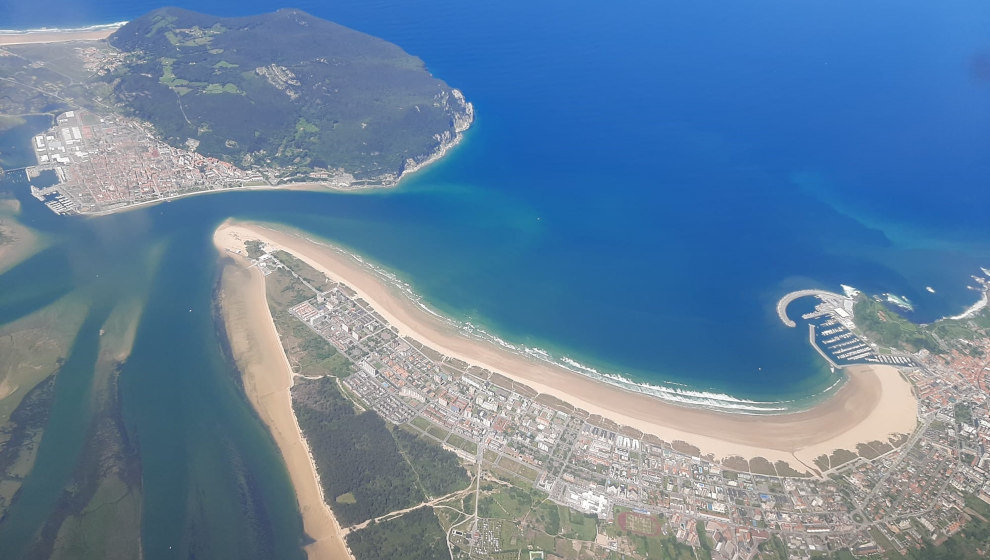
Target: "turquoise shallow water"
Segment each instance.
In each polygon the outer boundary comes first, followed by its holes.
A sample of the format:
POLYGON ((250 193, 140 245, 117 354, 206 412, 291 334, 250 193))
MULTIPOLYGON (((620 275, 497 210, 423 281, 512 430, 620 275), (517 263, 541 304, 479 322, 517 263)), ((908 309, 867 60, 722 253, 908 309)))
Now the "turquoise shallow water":
MULTIPOLYGON (((134 271, 118 264, 161 242, 168 247, 153 281, 133 357, 123 372, 125 410, 143 449, 146 489, 146 552, 167 554, 167 546, 210 546, 213 553, 239 550, 231 535, 250 532, 268 552, 293 548, 300 535, 271 446, 232 388, 212 327, 208 306, 215 267, 208 239, 213 227, 228 216, 282 222, 343 245, 396 273, 433 307, 514 343, 538 348, 638 381, 757 400, 790 401, 820 394, 837 380, 806 343, 803 329, 785 329, 773 312, 777 297, 793 289, 850 284, 869 292, 905 294, 917 304, 913 320, 926 321, 958 312, 976 299, 969 276, 990 265, 990 190, 990 82, 980 62, 990 54, 990 6, 984 2, 813 2, 790 6, 752 0, 727 6, 710 2, 544 3, 375 2, 301 3, 298 7, 401 44, 475 103, 479 119, 462 144, 445 161, 412 177, 395 191, 350 196, 307 193, 238 193, 189 199, 119 216, 91 220, 55 218, 15 185, 25 204, 25 221, 53 235, 53 248, 0 277, 0 320, 7 321, 83 285, 127 294, 134 271), (235 514, 226 500, 252 487, 249 514, 235 514), (236 485, 222 476, 233 465, 243 465, 249 475, 236 485)), ((129 19, 154 6, 141 3, 55 1, 51 13, 4 6, 0 28, 73 25, 129 19)), ((204 2, 188 7, 228 15, 275 9, 264 2, 204 2)))

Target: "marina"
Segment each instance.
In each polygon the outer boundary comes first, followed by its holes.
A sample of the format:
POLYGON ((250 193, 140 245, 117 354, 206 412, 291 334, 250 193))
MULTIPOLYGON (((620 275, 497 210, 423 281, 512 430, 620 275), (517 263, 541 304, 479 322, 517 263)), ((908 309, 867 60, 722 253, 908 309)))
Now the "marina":
POLYGON ((878 353, 876 344, 868 341, 858 333, 854 320, 854 306, 859 293, 855 290, 844 287, 846 295, 820 290, 802 290, 789 293, 779 300, 777 307, 778 314, 783 322, 790 327, 796 326, 796 322, 789 318, 786 313, 788 305, 795 300, 805 297, 816 297, 819 301, 813 311, 802 314, 801 318, 808 322, 810 344, 834 369, 856 364, 885 364, 899 366, 913 366, 916 362, 908 355, 878 353))

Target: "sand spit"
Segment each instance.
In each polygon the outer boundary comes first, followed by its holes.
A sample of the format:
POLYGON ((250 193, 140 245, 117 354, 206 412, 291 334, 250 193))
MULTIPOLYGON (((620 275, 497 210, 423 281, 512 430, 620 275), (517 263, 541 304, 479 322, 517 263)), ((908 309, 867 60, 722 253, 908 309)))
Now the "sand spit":
POLYGON ((0 33, 0 46, 52 43, 76 41, 91 41, 104 40, 120 27, 108 27, 99 29, 86 30, 41 30, 17 33, 0 33))
POLYGON ((894 434, 910 434, 917 424, 917 403, 910 386, 892 366, 859 366, 847 368, 848 381, 830 399, 807 411, 777 415, 743 415, 676 406, 643 394, 631 392, 464 335, 420 307, 398 289, 384 282, 360 261, 344 251, 294 233, 254 224, 228 222, 218 229, 214 238, 218 246, 243 253, 245 241, 254 239, 289 252, 335 280, 347 284, 405 336, 409 336, 449 356, 501 374, 572 405, 669 442, 683 441, 700 449, 703 455, 712 455, 717 459, 738 456, 749 459, 762 456, 772 462, 783 461, 800 471, 814 470, 813 458, 837 449, 855 450, 858 443, 885 442, 894 434))
MULTIPOLYGON (((282 348, 267 303, 264 276, 244 258, 232 254, 236 264, 225 266, 222 278, 221 307, 233 355, 241 372, 245 391, 250 401, 272 434, 284 458, 298 501, 306 534, 315 541, 304 548, 310 560, 334 559, 353 559, 344 542, 340 527, 325 502, 317 472, 308 446, 301 432, 292 409, 290 391, 293 381, 291 368, 282 348)), ((218 242, 217 246, 223 251, 226 245, 218 242)))

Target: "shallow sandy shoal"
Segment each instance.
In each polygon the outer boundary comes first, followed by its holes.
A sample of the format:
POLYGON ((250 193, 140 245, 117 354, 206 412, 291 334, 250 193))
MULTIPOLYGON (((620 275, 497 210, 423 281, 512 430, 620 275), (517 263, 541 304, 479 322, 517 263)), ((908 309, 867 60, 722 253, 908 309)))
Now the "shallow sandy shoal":
POLYGON ((39 235, 10 216, 0 215, 0 234, 9 237, 0 246, 0 273, 5 272, 41 249, 44 245, 39 235))
POLYGON ((349 285, 404 336, 408 336, 449 356, 497 372, 579 408, 668 441, 682 441, 699 448, 703 455, 713 454, 718 459, 734 456, 784 461, 799 470, 813 469, 812 459, 836 449, 855 450, 856 444, 874 441, 887 442, 892 435, 912 433, 917 423, 917 403, 909 383, 891 366, 855 366, 846 369, 847 381, 830 399, 806 411, 777 415, 735 414, 678 406, 644 394, 632 392, 464 335, 420 307, 399 290, 380 279, 372 270, 344 251, 301 235, 256 224, 227 222, 218 229, 215 239, 220 246, 244 253, 244 241, 255 239, 289 252, 336 281, 349 285))
POLYGON ((263 275, 244 258, 234 256, 236 264, 225 266, 222 278, 221 307, 231 349, 241 373, 245 391, 250 401, 273 436, 286 464, 291 482, 295 490, 306 534, 315 541, 305 547, 308 558, 312 560, 330 559, 334 560, 353 559, 344 542, 340 527, 326 505, 312 456, 296 420, 291 404, 292 371, 281 345, 268 307, 263 275))

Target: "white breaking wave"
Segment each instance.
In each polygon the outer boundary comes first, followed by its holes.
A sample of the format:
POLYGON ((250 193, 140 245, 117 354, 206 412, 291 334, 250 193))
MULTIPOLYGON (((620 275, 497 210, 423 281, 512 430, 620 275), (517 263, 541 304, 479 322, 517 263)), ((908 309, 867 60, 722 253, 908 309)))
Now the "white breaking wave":
POLYGON ((45 27, 30 29, 8 30, 10 29, 0 29, 0 34, 7 35, 16 35, 34 33, 60 33, 83 32, 96 31, 113 28, 121 27, 129 22, 127 21, 113 22, 115 23, 97 24, 88 26, 68 28, 51 28, 45 27))
MULTIPOLYGON (((690 389, 687 385, 674 383, 656 384, 635 381, 618 373, 605 373, 566 356, 556 357, 543 348, 513 344, 469 321, 457 321, 434 310, 425 303, 420 295, 416 293, 408 283, 403 281, 391 272, 351 252, 321 240, 305 237, 309 241, 331 249, 360 263, 375 274, 379 279, 401 292, 419 307, 448 326, 476 339, 495 344, 507 350, 534 358, 611 385, 630 391, 649 395, 664 401, 683 405, 739 414, 778 414, 796 411, 796 401, 758 401, 738 398, 724 393, 690 389)), ((828 395, 843 382, 841 377, 819 396, 828 395)))
MULTIPOLYGON (((555 357, 545 349, 515 345, 469 322, 465 322, 460 325, 462 331, 469 335, 514 351, 523 353, 596 380, 614 385, 626 390, 649 395, 664 401, 697 407, 738 413, 769 414, 791 412, 794 408, 787 405, 795 401, 758 401, 738 398, 727 394, 676 387, 672 384, 661 385, 634 381, 620 374, 602 372, 566 356, 555 357)), ((824 392, 828 393, 842 382, 839 380, 824 392)))

